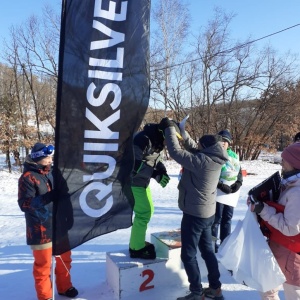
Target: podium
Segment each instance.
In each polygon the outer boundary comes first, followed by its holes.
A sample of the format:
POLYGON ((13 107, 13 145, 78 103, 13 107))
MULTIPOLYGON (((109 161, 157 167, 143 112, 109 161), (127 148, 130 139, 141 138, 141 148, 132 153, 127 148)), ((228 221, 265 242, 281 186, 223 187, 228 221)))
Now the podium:
POLYGON ((186 287, 188 283, 186 274, 181 262, 180 255, 181 244, 180 239, 180 230, 171 231, 151 234, 151 241, 154 245, 156 250, 157 258, 152 260, 144 259, 130 258, 128 250, 117 252, 110 252, 106 253, 106 279, 113 291, 114 299, 119 300, 131 297, 134 299, 141 299, 143 294, 148 294, 167 285, 172 286, 176 289, 186 287))
MULTIPOLYGON (((129 250, 117 252, 108 252, 106 255, 106 276, 107 282, 113 290, 114 300, 131 299, 151 299, 151 293, 157 289, 164 289, 167 285, 169 289, 184 289, 189 285, 185 271, 182 264, 180 256, 181 248, 180 230, 173 230, 156 233, 151 234, 151 241, 154 245, 156 250, 157 258, 154 260, 136 259, 130 258, 129 250)), ((198 253, 198 261, 202 276, 207 275, 206 268, 202 259, 198 253)))

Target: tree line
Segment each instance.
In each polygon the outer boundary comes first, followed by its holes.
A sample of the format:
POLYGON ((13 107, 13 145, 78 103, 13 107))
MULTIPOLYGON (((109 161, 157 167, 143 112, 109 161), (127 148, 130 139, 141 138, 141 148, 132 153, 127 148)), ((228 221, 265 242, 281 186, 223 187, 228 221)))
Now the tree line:
MULTIPOLYGON (((163 116, 167 116, 177 121, 189 115, 187 129, 193 138, 197 139, 203 134, 216 133, 222 129, 229 129, 234 139, 233 147, 239 153, 241 160, 256 159, 262 150, 274 151, 281 150, 292 141, 294 134, 300 130, 298 119, 300 91, 299 68, 299 57, 290 53, 280 55, 269 46, 259 49, 249 38, 242 41, 234 41, 230 34, 230 26, 235 14, 228 14, 217 8, 213 17, 204 28, 200 28, 198 32, 190 32, 190 17, 187 2, 176 0, 162 0, 152 6, 151 15, 150 50, 150 97, 148 110, 141 125, 151 122, 159 122, 163 116)), ((10 27, 10 40, 3 40, 0 70, 0 122, 1 126, 0 137, 0 150, 7 155, 7 162, 10 168, 10 156, 12 153, 17 164, 21 165, 20 157, 26 155, 37 140, 47 143, 54 143, 56 108, 56 91, 58 75, 58 56, 60 29, 60 16, 52 7, 45 7, 41 17, 32 16, 21 25, 10 27), (19 152, 23 149, 25 153, 19 152)))

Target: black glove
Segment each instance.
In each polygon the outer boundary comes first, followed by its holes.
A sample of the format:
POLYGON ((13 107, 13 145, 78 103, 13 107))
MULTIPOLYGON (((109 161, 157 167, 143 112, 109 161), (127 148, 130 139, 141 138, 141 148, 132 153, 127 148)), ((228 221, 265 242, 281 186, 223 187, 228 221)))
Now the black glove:
POLYGON ((264 207, 264 206, 263 202, 257 199, 252 195, 250 195, 251 206, 252 205, 254 205, 254 207, 252 207, 251 211, 256 212, 254 213, 260 214, 264 207))
POLYGON ((181 135, 180 129, 179 128, 179 124, 174 121, 175 120, 170 120, 170 119, 166 117, 162 119, 158 126, 159 130, 161 130, 164 134, 165 129, 170 127, 174 127, 176 131, 176 135, 180 140, 183 139, 181 135))
POLYGON ((158 126, 160 130, 164 132, 166 128, 173 126, 174 127, 176 125, 174 121, 171 120, 167 117, 166 117, 162 119, 158 126))
POLYGON ((240 188, 242 184, 241 183, 237 181, 238 182, 236 182, 230 186, 232 193, 233 193, 237 192, 240 188))
POLYGON ((54 190, 52 190, 42 195, 43 202, 44 204, 48 204, 54 201, 54 190))
POLYGON ((160 174, 162 175, 157 175, 155 179, 156 179, 156 180, 163 188, 169 183, 170 179, 170 177, 166 174, 160 174))
POLYGON ((218 190, 219 189, 226 194, 228 194, 232 193, 231 187, 221 182, 219 182, 217 186, 218 190))
MULTIPOLYGON (((165 168, 157 168, 159 169, 154 169, 151 177, 155 179, 156 179, 157 176, 160 175, 166 174, 167 172, 165 168)), ((160 163, 161 162, 157 163, 160 164, 160 163)))
POLYGON ((167 173, 165 169, 162 169, 158 170, 154 170, 152 175, 152 179, 153 178, 163 187, 165 187, 168 183, 170 179, 170 178, 167 173))

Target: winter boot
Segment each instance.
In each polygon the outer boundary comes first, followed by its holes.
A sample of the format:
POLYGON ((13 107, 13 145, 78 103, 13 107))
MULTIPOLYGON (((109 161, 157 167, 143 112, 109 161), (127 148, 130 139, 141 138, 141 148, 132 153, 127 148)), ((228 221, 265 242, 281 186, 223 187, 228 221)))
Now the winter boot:
POLYGON ((177 300, 205 300, 205 296, 204 293, 198 294, 196 294, 192 292, 186 296, 177 298, 177 300))
POLYGON ((212 299, 219 300, 224 300, 224 297, 223 297, 221 288, 213 289, 209 287, 208 288, 204 288, 204 293, 205 297, 212 299))
POLYGON ((74 287, 69 288, 67 291, 66 291, 63 293, 57 293, 60 295, 65 296, 69 298, 73 298, 77 296, 78 294, 78 290, 74 287))
POLYGON ((141 249, 137 250, 133 250, 129 248, 130 257, 133 258, 151 259, 155 259, 156 258, 156 254, 155 249, 153 244, 149 243, 147 243, 145 247, 141 249))

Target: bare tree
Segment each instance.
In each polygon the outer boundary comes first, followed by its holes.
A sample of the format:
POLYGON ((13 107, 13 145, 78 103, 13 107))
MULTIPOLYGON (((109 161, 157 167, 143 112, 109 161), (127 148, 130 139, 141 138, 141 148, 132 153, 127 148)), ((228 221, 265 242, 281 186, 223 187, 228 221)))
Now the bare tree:
MULTIPOLYGON (((29 119, 28 113, 34 112, 34 117, 30 114, 30 120, 34 119, 35 123, 37 139, 42 140, 48 139, 47 135, 49 134, 49 130, 45 130, 45 125, 52 127, 51 137, 49 139, 53 140, 56 111, 56 88, 58 73, 58 56, 60 25, 60 19, 51 8, 45 7, 41 19, 31 16, 25 23, 20 26, 11 26, 11 37, 10 41, 5 43, 5 50, 2 55, 9 66, 15 70, 15 85, 19 96, 19 109, 24 129, 28 123, 29 119), (22 89, 23 93, 21 96, 19 82, 16 78, 22 75, 22 89)), ((25 141, 26 139, 25 130, 23 133, 25 141)))
MULTIPOLYGON (((6 160, 8 164, 9 170, 11 173, 11 168, 10 153, 17 151, 18 153, 19 141, 18 134, 20 130, 19 122, 18 103, 17 101, 13 70, 1 65, 0 72, 1 76, 0 85, 0 120, 1 126, 0 137, 1 141, 0 148, 6 155, 6 160)), ((16 160, 17 164, 20 165, 20 161, 16 160)))
MULTIPOLYGON (((229 25, 234 15, 224 13, 216 8, 214 18, 208 24, 205 30, 199 34, 195 47, 195 57, 198 57, 198 61, 196 73, 199 74, 198 88, 192 106, 192 117, 189 122, 193 122, 192 128, 197 136, 210 132, 215 133, 226 128, 232 132, 236 148, 240 151, 241 157, 246 159, 256 158, 265 145, 270 146, 270 138, 276 124, 280 124, 287 109, 280 109, 283 102, 275 104, 274 91, 279 90, 283 91, 292 81, 292 77, 295 73, 295 58, 291 56, 281 57, 276 56, 276 52, 268 47, 259 52, 254 47, 253 43, 248 39, 242 43, 232 43, 229 33, 229 25), (277 113, 274 115, 269 115, 271 111, 277 113)), ((279 102, 278 95, 276 98, 279 102)), ((293 105, 294 101, 289 104, 293 105)))
POLYGON ((161 0, 155 5, 153 11, 153 19, 156 25, 152 36, 151 37, 151 46, 150 63, 152 71, 151 74, 151 85, 152 97, 155 106, 162 104, 165 111, 166 112, 168 108, 179 112, 178 97, 181 92, 181 87, 183 83, 183 78, 182 74, 185 68, 172 68, 179 60, 182 55, 184 47, 184 42, 188 35, 189 23, 189 14, 186 1, 172 0, 161 0), (175 75, 176 71, 180 74, 175 75), (174 99, 175 94, 177 99, 174 99))
MULTIPOLYGON (((235 150, 239 152, 241 159, 256 159, 262 149, 282 149, 300 129, 298 124, 300 92, 298 58, 290 55, 279 57, 275 51, 269 47, 259 51, 254 47, 254 43, 248 38, 242 42, 232 41, 230 34, 230 24, 234 16, 216 8, 214 16, 191 42, 189 32, 189 15, 187 2, 176 0, 163 0, 156 3, 152 12, 152 28, 150 58, 151 103, 143 122, 158 122, 166 115, 178 121, 189 113, 187 128, 194 139, 206 133, 215 133, 222 129, 229 129, 233 136, 235 150)), ((56 88, 58 73, 58 56, 60 19, 51 8, 46 7, 41 19, 33 16, 20 26, 11 28, 11 40, 6 43, 2 54, 8 66, 0 66, 0 95, 1 149, 7 154, 8 160, 11 152, 18 159, 18 148, 24 147, 28 150, 36 138, 45 142, 53 141, 55 127, 56 107, 56 88)))

